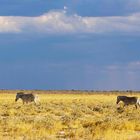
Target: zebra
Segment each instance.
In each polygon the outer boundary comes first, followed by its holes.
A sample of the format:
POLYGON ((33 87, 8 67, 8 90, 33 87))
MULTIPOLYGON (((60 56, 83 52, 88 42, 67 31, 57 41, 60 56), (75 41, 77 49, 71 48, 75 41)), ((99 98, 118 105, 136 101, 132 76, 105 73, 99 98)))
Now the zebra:
POLYGON ((28 104, 30 102, 34 102, 36 104, 39 99, 38 100, 38 96, 31 93, 30 94, 26 94, 23 92, 18 92, 16 95, 15 103, 16 101, 17 103, 18 99, 21 99, 23 103, 24 105, 24 103, 28 104))
POLYGON ((137 97, 133 97, 121 96, 117 96, 117 100, 116 104, 118 104, 121 100, 124 104, 124 108, 126 105, 135 105, 135 106, 137 110, 137 106, 140 106, 140 99, 137 97))

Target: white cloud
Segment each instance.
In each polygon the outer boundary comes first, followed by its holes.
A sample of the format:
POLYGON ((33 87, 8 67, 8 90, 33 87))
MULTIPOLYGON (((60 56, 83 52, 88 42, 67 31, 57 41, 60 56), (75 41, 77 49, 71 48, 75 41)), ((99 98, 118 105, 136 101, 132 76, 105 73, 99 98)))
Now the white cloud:
POLYGON ((140 61, 132 61, 134 62, 130 62, 129 65, 134 66, 140 66, 140 61))
POLYGON ((134 14, 129 16, 99 17, 84 17, 76 15, 69 15, 65 10, 61 11, 57 11, 51 11, 40 16, 34 17, 11 16, 0 16, 0 32, 3 33, 9 32, 16 33, 31 33, 29 32, 49 33, 47 34, 53 33, 57 34, 58 33, 103 33, 116 32, 120 32, 124 33, 129 32, 139 33, 140 31, 140 27, 139 29, 140 23, 140 14, 134 14))
POLYGON ((140 61, 133 61, 135 62, 131 62, 128 64, 128 68, 132 70, 140 70, 140 61))
POLYGON ((105 68, 107 72, 116 71, 124 71, 129 73, 133 73, 137 71, 138 70, 139 72, 140 68, 140 61, 134 61, 130 62, 122 64, 123 63, 118 64, 114 65, 116 64, 112 65, 105 66, 107 67, 105 68))
MULTIPOLYGON (((131 61, 133 62, 124 63, 114 64, 107 66, 106 66, 102 69, 104 69, 104 74, 106 77, 106 81, 105 86, 106 84, 108 85, 109 83, 109 90, 110 88, 110 87, 114 89, 119 89, 124 90, 128 89, 135 90, 139 90, 139 86, 140 72, 140 61, 131 61)), ((106 85, 105 88, 107 87, 106 85)))
POLYGON ((0 32, 19 32, 20 31, 20 27, 18 25, 17 21, 14 21, 14 17, 0 17, 0 32))

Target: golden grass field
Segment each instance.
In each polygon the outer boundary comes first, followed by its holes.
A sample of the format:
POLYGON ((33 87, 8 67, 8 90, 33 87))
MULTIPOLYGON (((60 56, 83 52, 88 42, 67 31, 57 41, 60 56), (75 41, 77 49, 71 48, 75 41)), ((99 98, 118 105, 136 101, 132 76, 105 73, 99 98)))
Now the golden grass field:
MULTIPOLYGON (((119 109, 117 109, 116 100, 117 95, 139 96, 140 97, 138 93, 131 93, 121 92, 114 93, 101 92, 99 93, 93 92, 67 91, 34 91, 34 93, 39 95, 40 100, 40 104, 34 105, 34 103, 27 104, 23 105, 21 100, 15 102, 16 91, 0 91, 0 140, 140 140, 140 107, 136 111, 135 106, 129 106, 125 108, 122 108, 123 103, 120 103, 119 109)), ((30 93, 32 91, 26 91, 30 93)))

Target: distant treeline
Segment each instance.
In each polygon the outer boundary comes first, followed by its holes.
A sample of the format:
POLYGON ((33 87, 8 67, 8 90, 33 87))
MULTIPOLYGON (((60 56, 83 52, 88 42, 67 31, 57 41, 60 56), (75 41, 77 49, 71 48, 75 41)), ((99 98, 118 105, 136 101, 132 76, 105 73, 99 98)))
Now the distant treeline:
POLYGON ((112 90, 108 91, 104 90, 101 91, 97 90, 73 90, 75 89, 69 90, 37 90, 39 89, 31 90, 25 90, 23 89, 19 90, 21 89, 15 90, 11 90, 1 89, 0 92, 0 94, 16 94, 18 92, 32 93, 39 94, 135 94, 140 93, 140 91, 126 90, 123 91, 119 90, 112 90))

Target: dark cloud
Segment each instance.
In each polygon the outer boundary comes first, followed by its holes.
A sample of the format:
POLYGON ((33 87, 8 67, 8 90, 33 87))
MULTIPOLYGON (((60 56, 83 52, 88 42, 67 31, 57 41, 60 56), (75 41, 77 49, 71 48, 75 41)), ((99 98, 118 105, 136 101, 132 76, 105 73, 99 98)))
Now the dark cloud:
POLYGON ((22 89, 80 89, 107 90, 116 89, 120 90, 129 89, 140 89, 138 84, 140 81, 139 75, 140 61, 140 56, 139 54, 140 50, 139 46, 140 44, 138 36, 131 36, 127 35, 123 36, 117 35, 92 35, 84 37, 77 36, 79 35, 57 36, 52 37, 48 36, 36 37, 20 35, 0 35, 0 64, 1 68, 0 75, 0 88, 4 88, 15 89, 19 88, 22 89))
MULTIPOLYGON (((88 33, 78 34, 57 34, 50 35, 39 33, 35 34, 1 33, 0 36, 0 89, 4 88, 5 89, 81 89, 104 90, 110 90, 114 89, 119 90, 126 90, 131 89, 136 90, 140 90, 139 84, 140 82, 140 54, 139 56, 140 46, 139 34, 135 32, 140 28, 135 28, 132 24, 131 19, 136 19, 132 21, 134 25, 138 26, 139 22, 138 18, 134 16, 135 18, 130 17, 131 32, 126 32, 123 34, 111 32, 110 34, 92 34, 88 33)), ((0 15, 2 16, 7 15, 18 16, 37 16, 53 9, 63 9, 64 5, 68 7, 68 15, 75 15, 72 13, 77 13, 80 17, 87 16, 108 16, 121 16, 121 22, 123 25, 126 21, 123 16, 135 13, 140 11, 140 5, 138 0, 135 1, 135 3, 130 0, 81 0, 77 1, 73 0, 69 2, 63 0, 59 1, 49 0, 11 0, 13 1, 5 0, 0 0, 0 15)), ((9 26, 8 24, 5 25, 6 22, 1 22, 2 25, 9 26)), ((107 29, 106 24, 103 28, 99 29, 107 29)), ((122 26, 118 27, 122 29, 122 26)))

